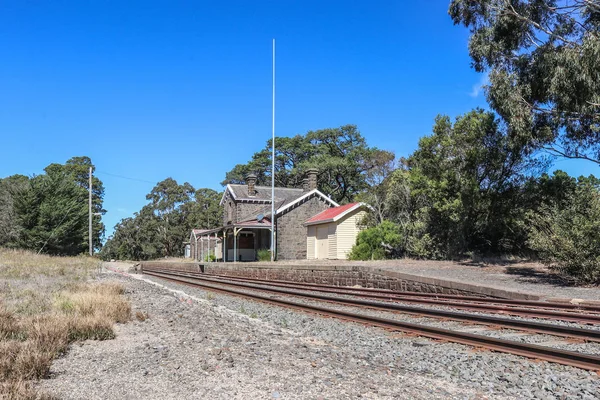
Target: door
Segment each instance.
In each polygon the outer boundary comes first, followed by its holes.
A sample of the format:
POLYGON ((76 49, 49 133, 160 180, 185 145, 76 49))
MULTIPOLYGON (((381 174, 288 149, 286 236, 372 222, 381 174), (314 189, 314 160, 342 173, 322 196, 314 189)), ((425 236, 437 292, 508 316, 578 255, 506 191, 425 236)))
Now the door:
POLYGON ((324 259, 328 258, 329 249, 328 230, 329 230, 327 225, 323 226, 317 226, 316 245, 316 253, 315 255, 317 259, 324 259))

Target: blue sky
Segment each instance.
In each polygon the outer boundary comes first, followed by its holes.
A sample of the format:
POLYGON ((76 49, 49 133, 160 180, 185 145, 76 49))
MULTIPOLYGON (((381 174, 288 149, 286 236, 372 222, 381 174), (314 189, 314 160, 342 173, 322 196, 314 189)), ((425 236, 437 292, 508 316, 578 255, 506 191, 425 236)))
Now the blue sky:
MULTIPOLYGON (((222 190, 219 183, 235 164, 246 162, 254 152, 260 150, 271 135, 271 39, 277 40, 277 102, 276 127, 278 136, 289 136, 315 129, 356 123, 370 145, 393 151, 399 156, 407 156, 416 148, 419 137, 429 134, 436 114, 455 116, 487 103, 479 87, 485 78, 470 68, 467 30, 454 25, 447 14, 448 0, 417 2, 385 1, 317 1, 313 0, 245 1, 47 1, 3 0, 0 7, 0 177, 16 174, 40 174, 48 164, 83 155, 91 157, 105 186, 105 223, 110 234, 115 223, 141 208, 154 183, 168 177, 200 187, 222 190)), ((598 173, 591 163, 562 161, 555 165, 574 175, 598 173)))

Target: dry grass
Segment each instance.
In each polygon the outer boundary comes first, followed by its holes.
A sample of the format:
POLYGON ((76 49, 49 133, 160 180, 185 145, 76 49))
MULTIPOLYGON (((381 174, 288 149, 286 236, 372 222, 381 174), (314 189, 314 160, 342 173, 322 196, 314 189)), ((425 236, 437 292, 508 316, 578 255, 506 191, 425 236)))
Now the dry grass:
POLYGON ((40 255, 28 251, 0 248, 0 278, 11 278, 20 279, 29 278, 38 275, 74 278, 77 280, 88 277, 99 268, 100 263, 97 259, 85 256, 73 257, 64 257, 40 255))
POLYGON ((136 311, 135 316, 137 320, 141 322, 145 321, 150 318, 148 312, 136 311))
POLYGON ((31 382, 21 381, 9 382, 11 383, 4 382, 0 382, 0 399, 13 400, 58 400, 57 398, 41 393, 35 390, 31 382))
POLYGON ((0 249, 0 286, 7 290, 0 290, 0 399, 50 399, 34 390, 31 382, 48 376, 52 361, 67 350, 69 344, 75 341, 88 339, 103 340, 114 338, 113 324, 117 322, 123 323, 130 319, 131 307, 122 295, 124 290, 119 283, 112 282, 96 283, 82 283, 93 277, 98 264, 96 260, 85 257, 55 257, 41 256, 26 252, 0 249))

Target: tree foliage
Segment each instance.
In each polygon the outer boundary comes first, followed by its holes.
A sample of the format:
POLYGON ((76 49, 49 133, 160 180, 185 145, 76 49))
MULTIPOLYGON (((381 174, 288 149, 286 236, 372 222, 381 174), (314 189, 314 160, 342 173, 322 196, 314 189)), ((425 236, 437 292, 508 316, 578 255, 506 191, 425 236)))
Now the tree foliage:
POLYGON ((377 201, 378 221, 389 220, 400 225, 403 233, 400 253, 421 258, 457 257, 470 252, 488 253, 517 252, 522 251, 523 229, 518 223, 524 210, 516 204, 520 201, 520 188, 530 173, 539 167, 539 163, 527 157, 520 147, 513 144, 504 127, 492 113, 477 109, 457 118, 453 124, 447 116, 437 116, 432 135, 421 138, 417 150, 395 170, 387 175, 379 185, 372 186, 368 192, 376 194, 369 197, 377 201))
POLYGON ((568 179, 571 189, 566 192, 563 199, 544 203, 538 210, 528 213, 528 223, 530 234, 528 242, 531 247, 539 253, 542 260, 551 267, 555 267, 565 273, 585 282, 600 283, 600 180, 592 176, 587 178, 580 177, 576 182, 574 178, 568 179))
POLYGON ((576 179, 561 171, 555 171, 553 175, 542 173, 546 164, 530 157, 523 148, 513 141, 506 128, 492 113, 481 110, 475 110, 458 117, 453 123, 446 115, 436 118, 432 134, 422 138, 416 151, 406 160, 401 161, 395 170, 386 171, 379 184, 371 186, 362 198, 379 201, 379 207, 374 207, 374 216, 367 220, 371 228, 358 240, 350 256, 355 259, 376 259, 393 256, 405 256, 417 258, 458 258, 473 255, 497 255, 506 254, 539 256, 543 261, 565 273, 586 281, 598 280, 598 180, 592 177, 576 179), (393 239, 382 239, 393 231, 393 239))
POLYGON ((113 236, 107 240, 101 255, 103 259, 118 259, 141 260, 180 256, 183 254, 184 244, 189 238, 191 229, 196 228, 210 229, 218 227, 222 221, 219 203, 221 195, 212 189, 200 189, 196 190, 188 183, 178 184, 173 178, 167 178, 157 184, 145 198, 150 202, 132 217, 123 219, 116 225, 113 236))
POLYGON ((436 238, 440 253, 452 257, 471 251, 482 253, 499 252, 519 252, 522 238, 515 223, 522 216, 518 216, 519 188, 527 175, 536 168, 536 163, 527 157, 519 147, 514 145, 503 127, 493 114, 478 109, 457 118, 453 125, 448 117, 437 117, 432 135, 424 137, 419 141, 419 147, 408 160, 411 169, 414 195, 423 198, 429 208, 426 213, 429 234, 436 238))
POLYGON ((14 199, 20 195, 26 188, 28 184, 28 178, 23 175, 14 175, 0 180, 0 246, 5 246, 15 242, 18 237, 20 232, 20 228, 17 220, 18 216, 16 213, 14 206, 14 199))
MULTIPOLYGON (((368 173, 393 156, 388 152, 369 147, 355 125, 346 125, 341 127, 310 131, 305 135, 297 135, 293 137, 276 137, 275 142, 275 185, 282 187, 301 187, 307 168, 315 168, 319 171, 318 180, 318 188, 338 202, 343 203, 352 201, 356 195, 367 188, 368 173)), ((223 185, 230 183, 243 183, 249 173, 257 174, 258 182, 262 184, 271 184, 271 140, 269 140, 265 148, 254 154, 248 163, 237 165, 227 173, 223 185)))
POLYGON ((356 244, 353 247, 348 257, 350 260, 379 260, 389 258, 388 254, 385 249, 395 249, 402 243, 402 233, 399 226, 389 221, 383 221, 381 224, 361 231, 358 235, 356 244))
MULTIPOLYGON (((22 175, 16 175, 0 180, 0 245, 16 247, 60 255, 75 255, 88 251, 88 188, 89 168, 92 164, 88 157, 73 157, 64 164, 52 164, 45 168, 45 174, 29 178, 22 175)), ((102 209, 104 190, 101 180, 94 177, 96 187, 93 191, 93 211, 100 214, 106 212, 102 209)), ((101 241, 104 234, 104 226, 101 221, 101 214, 93 218, 93 242, 96 249, 101 248, 101 241)))
POLYGON ((480 72, 489 71, 489 85, 486 92, 489 104, 508 124, 511 136, 529 150, 541 148, 559 156, 586 159, 600 164, 600 5, 597 1, 587 0, 558 1, 554 0, 453 0, 448 10, 455 24, 462 24, 470 29, 471 35, 469 49, 474 68, 480 72))

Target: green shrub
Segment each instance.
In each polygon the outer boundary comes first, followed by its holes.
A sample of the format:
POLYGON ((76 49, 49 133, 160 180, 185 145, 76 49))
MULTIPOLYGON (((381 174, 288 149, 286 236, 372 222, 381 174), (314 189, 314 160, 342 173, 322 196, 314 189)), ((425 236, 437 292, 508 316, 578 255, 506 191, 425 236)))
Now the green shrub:
POLYGON ((271 251, 267 249, 262 249, 257 251, 257 257, 259 261, 271 261, 271 251))
POLYGON ((384 221, 379 225, 372 228, 365 229, 359 233, 356 244, 353 247, 348 257, 351 260, 379 260, 391 257, 389 250, 397 252, 402 240, 402 236, 401 229, 398 225, 388 221, 384 221))
POLYGON ((589 178, 580 178, 576 189, 571 198, 564 204, 543 205, 537 212, 528 214, 529 230, 529 238, 528 243, 538 254, 543 263, 581 281, 591 283, 600 282, 600 192, 598 188, 598 180, 589 178))
POLYGON ((431 236, 427 233, 420 236, 407 236, 407 243, 406 254, 407 256, 419 259, 439 259, 444 257, 440 254, 431 236))

